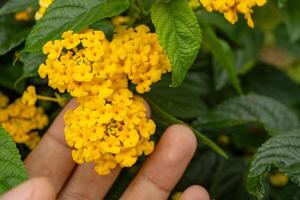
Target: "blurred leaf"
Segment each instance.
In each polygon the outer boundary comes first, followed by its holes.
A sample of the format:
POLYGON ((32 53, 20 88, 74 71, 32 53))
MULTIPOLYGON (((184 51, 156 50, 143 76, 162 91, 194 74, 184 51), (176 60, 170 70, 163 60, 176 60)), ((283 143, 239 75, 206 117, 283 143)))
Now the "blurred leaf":
POLYGON ((19 64, 14 65, 8 64, 7 64, 3 66, 0 66, 0 84, 1 86, 9 89, 14 90, 16 89, 14 83, 15 85, 15 81, 22 75, 22 66, 19 64))
POLYGON ((287 197, 289 197, 289 200, 299 200, 300 198, 300 189, 298 185, 294 184, 288 184, 288 185, 282 188, 272 188, 271 192, 270 196, 271 195, 273 200, 286 200, 287 197))
POLYGON ((267 66, 259 65, 244 77, 245 85, 247 85, 247 89, 249 92, 253 92, 273 98, 289 106, 294 106, 300 103, 300 86, 291 81, 289 77, 285 74, 278 70, 273 67, 267 66))
POLYGON ((47 41, 59 38, 64 31, 68 30, 72 30, 77 32, 102 19, 109 17, 115 16, 121 13, 127 9, 129 5, 128 0, 87 0, 83 1, 79 0, 66 0, 62 1, 54 1, 47 10, 44 17, 36 23, 29 35, 27 39, 26 44, 25 51, 34 52, 41 51, 42 47, 47 41))
POLYGON ((286 26, 282 25, 281 25, 274 31, 276 42, 278 45, 286 50, 291 53, 298 57, 300 56, 300 40, 296 41, 292 41, 289 39, 287 38, 290 38, 288 31, 286 26))
MULTIPOLYGON (((188 126, 185 122, 182 121, 177 119, 169 114, 160 107, 153 102, 149 99, 146 99, 149 104, 150 104, 152 117, 153 117, 155 121, 156 121, 163 126, 167 127, 174 124, 180 124, 188 126)), ((200 142, 206 145, 220 155, 225 158, 227 158, 227 157, 226 153, 211 140, 208 137, 201 133, 195 130, 191 127, 190 127, 193 131, 196 136, 200 142)))
POLYGON ((222 67, 227 71, 229 78, 232 84, 239 94, 242 94, 242 90, 239 81, 237 74, 236 68, 234 64, 233 55, 231 49, 228 44, 218 38, 215 33, 210 26, 206 25, 208 24, 201 23, 202 25, 204 42, 205 42, 219 64, 222 67))
POLYGON ((22 81, 27 78, 37 76, 37 72, 40 65, 41 64, 42 64, 45 59, 45 55, 44 55, 41 53, 26 53, 22 52, 21 55, 20 61, 23 62, 23 73, 21 77, 16 81, 16 87, 22 81))
POLYGON ((243 124, 254 123, 258 123, 264 126, 270 135, 275 135, 279 133, 284 130, 290 130, 299 127, 299 122, 296 115, 288 108, 279 102, 271 98, 263 96, 257 95, 251 94, 253 95, 246 95, 230 99, 219 105, 209 113, 205 118, 201 117, 197 119, 194 123, 195 127, 206 128, 211 128, 230 127, 243 124))
POLYGON ((198 116, 206 110, 206 106, 204 102, 200 98, 201 93, 206 89, 202 87, 208 87, 204 80, 205 76, 203 76, 199 73, 188 73, 186 79, 182 85, 177 88, 170 88, 169 85, 171 77, 169 76, 163 76, 163 79, 154 85, 151 90, 147 95, 147 97, 157 104, 164 108, 165 111, 172 115, 183 119, 187 119, 194 118, 198 116))
POLYGON ((276 0, 278 5, 280 8, 284 6, 286 4, 287 0, 276 0))
MULTIPOLYGON (((228 80, 228 74, 225 69, 221 66, 220 62, 218 62, 218 60, 214 58, 213 60, 214 84, 216 90, 221 90, 226 84, 228 80)), ((233 59, 233 56, 230 48, 227 42, 223 40, 220 39, 220 41, 224 48, 227 52, 231 59, 233 59)))
POLYGON ((293 43, 299 39, 300 39, 300 25, 299 21, 300 17, 300 11, 299 13, 300 7, 300 1, 298 0, 288 0, 286 3, 286 13, 285 11, 286 17, 287 19, 284 21, 286 26, 287 26, 288 33, 290 37, 289 38, 293 43))
POLYGON ((258 199, 263 199, 265 191, 263 183, 263 180, 270 170, 272 166, 279 168, 282 172, 288 175, 291 180, 300 186, 300 130, 295 130, 289 132, 283 133, 274 137, 270 139, 260 147, 255 155, 253 160, 251 164, 247 180, 247 187, 248 191, 257 196, 258 199))
POLYGON ((213 182, 210 189, 210 194, 213 199, 232 200, 247 200, 251 199, 246 189, 246 175, 248 167, 247 163, 243 160, 238 158, 230 158, 230 159, 222 161, 218 167, 214 174, 213 182))
POLYGON ((14 16, 3 16, 5 17, 0 17, 0 27, 1 25, 0 34, 0 55, 4 55, 5 54, 9 51, 23 42, 26 38, 31 28, 30 28, 22 23, 16 21, 13 17, 14 16))
POLYGON ((169 59, 172 66, 172 86, 177 87, 181 84, 185 77, 187 72, 193 63, 198 53, 200 47, 201 41, 201 31, 199 25, 195 16, 192 10, 190 9, 186 0, 173 0, 165 3, 158 2, 152 5, 152 22, 154 23, 160 42, 160 43, 167 54, 169 59))
POLYGON ((28 176, 17 149, 15 144, 11 138, 8 132, 6 131, 0 126, 0 195, 21 183, 27 179, 28 179, 28 176))
POLYGON ((38 0, 10 0, 4 4, 0 9, 0 16, 3 15, 14 13, 21 11, 23 11, 30 7, 33 9, 36 9, 38 6, 38 0))
POLYGON ((197 152, 194 156, 188 167, 185 172, 175 189, 177 191, 182 191, 192 185, 201 185, 206 187, 207 188, 213 182, 212 177, 214 176, 216 168, 218 165, 221 159, 221 157, 213 152, 209 150, 205 151, 206 152, 201 151, 197 152))

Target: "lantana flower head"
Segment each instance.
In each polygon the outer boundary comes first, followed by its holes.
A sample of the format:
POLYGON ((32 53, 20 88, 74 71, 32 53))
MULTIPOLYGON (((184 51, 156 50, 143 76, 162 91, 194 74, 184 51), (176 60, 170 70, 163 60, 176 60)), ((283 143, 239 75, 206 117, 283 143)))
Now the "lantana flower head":
POLYGON ((151 153, 154 147, 154 143, 150 141, 150 137, 155 131, 155 125, 153 121, 146 116, 147 111, 143 99, 134 95, 127 89, 116 91, 109 102, 96 97, 88 97, 79 99, 79 105, 75 110, 66 112, 65 121, 66 125, 65 132, 65 137, 68 145, 74 148, 72 154, 73 158, 77 163, 81 164, 85 162, 92 162, 96 163, 95 169, 100 175, 105 175, 118 165, 122 167, 131 167, 137 160, 138 156, 151 153), (106 163, 109 158, 109 164, 106 163))
POLYGON ((267 0, 200 0, 200 2, 205 9, 210 12, 215 11, 217 11, 223 13, 225 18, 231 23, 233 24, 237 22, 238 18, 238 13, 240 13, 244 15, 244 17, 247 21, 248 26, 252 27, 253 29, 254 25, 254 24, 251 16, 253 12, 253 7, 258 6, 260 7, 266 4, 267 0))
POLYGON ((32 105, 30 106, 23 103, 21 99, 17 99, 14 103, 8 104, 7 103, 4 107, 0 107, 0 125, 4 128, 9 132, 13 139, 17 143, 23 143, 27 145, 31 150, 37 145, 40 140, 40 136, 38 135, 37 130, 43 129, 48 123, 48 117, 44 113, 43 109, 36 107, 32 105))

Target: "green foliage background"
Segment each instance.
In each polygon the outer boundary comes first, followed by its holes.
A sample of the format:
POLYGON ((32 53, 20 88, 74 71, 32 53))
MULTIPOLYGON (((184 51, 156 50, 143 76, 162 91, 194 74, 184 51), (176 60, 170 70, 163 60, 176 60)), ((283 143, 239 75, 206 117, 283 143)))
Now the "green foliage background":
MULTIPOLYGON (((31 84, 37 85, 40 94, 54 95, 54 91, 47 87, 47 81, 37 78, 37 68, 45 59, 40 50, 46 41, 58 38, 67 29, 79 31, 87 27, 103 30, 109 39, 113 34, 113 27, 110 18, 120 14, 130 16, 132 26, 144 23, 157 32, 161 44, 168 56, 172 65, 173 74, 165 75, 162 80, 154 85, 150 93, 144 96, 152 106, 153 116, 159 125, 156 141, 165 127, 176 122, 190 125, 199 139, 198 150, 187 170, 174 191, 181 191, 193 184, 200 184, 206 187, 214 199, 227 200, 246 200, 257 199, 279 200, 300 199, 300 85, 300 0, 268 0, 266 6, 254 10, 255 29, 248 28, 242 17, 234 27, 226 21, 223 16, 217 13, 209 13, 200 8, 193 10, 189 7, 187 0, 84 0, 56 0, 48 9, 45 15, 40 21, 18 22, 14 20, 14 14, 29 7, 37 10, 38 0, 5 0, 0 2, 0 90, 9 95, 12 100, 21 95, 26 85, 31 84), (289 177, 289 183, 283 187, 276 187, 271 185, 268 178, 270 173, 279 169, 289 177), (222 141, 225 135, 227 142, 222 141)), ((9 140, 4 130, 0 128, 0 169, 4 169, 13 160, 14 164, 6 171, 0 170, 0 193, 5 191, 26 179, 26 174, 11 143, 7 149, 1 147, 9 140), (15 174, 18 178, 11 181, 8 177, 15 174), (9 155, 2 159, 4 154, 9 155)), ((117 199, 138 171, 145 158, 141 158, 136 166, 122 171, 122 173, 105 199, 117 199)), ((55 104, 42 102, 39 106, 43 106, 50 118, 54 119, 61 108, 55 104)), ((17 145, 23 159, 29 151, 23 145, 17 145)))

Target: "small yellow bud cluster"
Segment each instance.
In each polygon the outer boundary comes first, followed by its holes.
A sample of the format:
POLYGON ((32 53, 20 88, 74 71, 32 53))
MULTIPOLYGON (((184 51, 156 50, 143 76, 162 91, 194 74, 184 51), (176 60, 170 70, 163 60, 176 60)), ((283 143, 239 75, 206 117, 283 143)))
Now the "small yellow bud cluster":
POLYGON ((15 15, 15 20, 20 21, 28 21, 32 19, 33 19, 32 8, 29 8, 23 11, 17 12, 15 15))
POLYGON ((44 15, 48 7, 52 4, 54 0, 39 0, 39 4, 40 8, 39 9, 36 13, 35 16, 35 20, 37 21, 41 19, 44 15))
POLYGON ((17 143, 23 143, 27 145, 31 150, 39 143, 40 137, 36 131, 43 129, 48 123, 48 117, 44 113, 43 108, 38 108, 34 106, 29 106, 22 103, 21 99, 17 99, 15 102, 8 105, 8 98, 0 93, 0 125, 4 128, 9 132, 13 139, 17 143))
POLYGON ((25 92, 23 94, 22 98, 21 98, 23 103, 26 105, 32 106, 35 105, 36 101, 37 101, 37 97, 36 90, 34 86, 29 86, 25 92))
POLYGON ((167 58, 159 44, 156 34, 150 32, 149 28, 144 25, 128 29, 121 25, 125 19, 119 17, 117 31, 111 43, 106 39, 103 32, 89 29, 76 33, 69 31, 63 33, 61 40, 49 41, 43 47, 43 51, 47 56, 46 62, 40 65, 39 74, 42 78, 48 77, 49 86, 62 92, 66 91, 76 98, 79 105, 76 109, 68 111, 65 115, 65 136, 67 144, 73 148, 72 157, 78 164, 94 162, 97 173, 101 175, 106 175, 118 165, 122 167, 129 167, 133 165, 141 154, 149 155, 153 150, 154 144, 149 138, 155 132, 156 126, 152 120, 147 118, 147 110, 143 99, 133 94, 128 88, 128 80, 137 85, 136 89, 140 94, 149 91, 151 84, 161 79, 161 75, 170 71, 171 67, 167 58))
POLYGON ((233 24, 237 22, 238 18, 238 13, 242 13, 247 21, 248 26, 252 27, 253 29, 254 25, 251 15, 253 12, 253 8, 254 6, 258 6, 260 7, 266 4, 267 0, 200 0, 200 2, 205 9, 210 12, 215 11, 217 11, 224 14, 224 16, 229 22, 233 24))

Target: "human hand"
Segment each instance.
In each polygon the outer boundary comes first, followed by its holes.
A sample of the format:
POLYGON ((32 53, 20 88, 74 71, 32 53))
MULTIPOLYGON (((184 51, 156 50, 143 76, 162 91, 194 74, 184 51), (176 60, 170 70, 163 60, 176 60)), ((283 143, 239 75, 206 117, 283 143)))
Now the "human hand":
MULTIPOLYGON (((55 199, 64 200, 94 200, 103 199, 116 179, 121 170, 120 168, 115 169, 107 176, 100 176, 96 173, 92 164, 76 165, 72 159, 71 154, 71 149, 66 145, 63 132, 64 128, 63 116, 65 111, 76 106, 74 100, 66 106, 62 112, 53 123, 35 150, 31 152, 25 162, 31 180, 28 181, 4 194, 0 200, 51 200, 55 199)), ((181 125, 173 125, 167 129, 161 138, 154 151, 147 159, 140 171, 121 197, 122 200, 162 200, 167 199, 171 192, 182 175, 196 150, 197 142, 195 136, 189 128, 181 125)), ((180 200, 209 200, 209 196, 205 189, 199 186, 192 186, 185 190, 180 200)))

